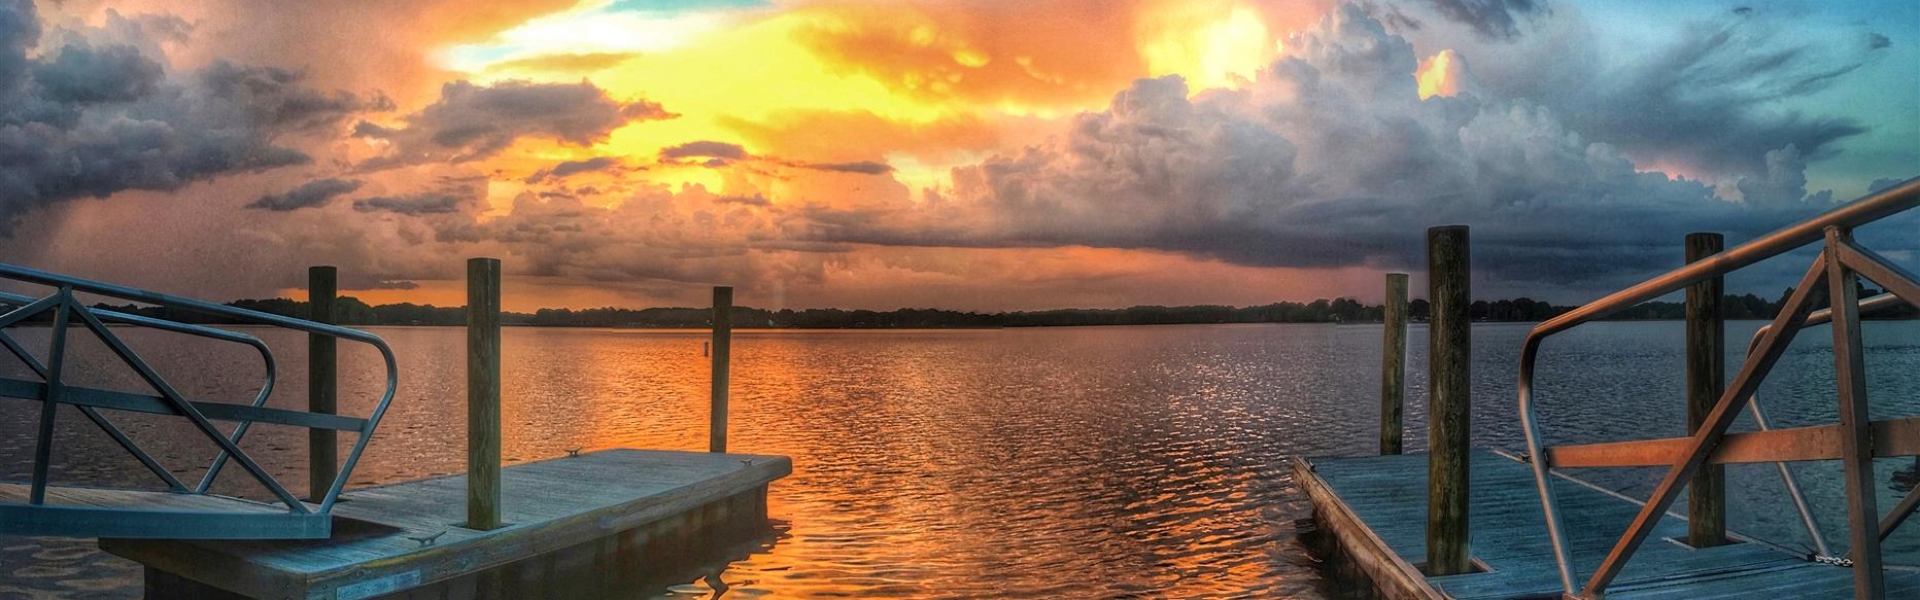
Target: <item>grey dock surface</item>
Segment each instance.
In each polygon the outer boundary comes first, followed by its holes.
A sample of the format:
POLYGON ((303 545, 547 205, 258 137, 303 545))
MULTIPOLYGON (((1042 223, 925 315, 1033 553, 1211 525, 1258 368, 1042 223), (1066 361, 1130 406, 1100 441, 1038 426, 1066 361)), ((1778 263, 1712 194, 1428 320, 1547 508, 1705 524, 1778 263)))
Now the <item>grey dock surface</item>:
MULTIPOLYGON (((1373 579, 1376 589, 1389 598, 1558 598, 1562 593, 1531 466, 1482 448, 1471 453, 1470 506, 1473 557, 1485 572, 1435 577, 1423 576, 1416 565, 1425 558, 1427 459, 1426 454, 1297 460, 1294 465, 1295 478, 1311 500, 1320 529, 1332 537, 1352 564, 1373 579)), ((1746 539, 1724 546, 1696 550, 1684 544, 1689 529, 1684 519, 1669 514, 1659 524, 1606 593, 1608 599, 1852 598, 1852 570, 1813 563, 1780 548, 1746 539)), ((1641 508, 1641 503, 1558 476, 1553 483, 1570 539, 1577 585, 1583 584, 1641 508)), ((1889 568, 1885 573, 1888 598, 1920 598, 1920 572, 1889 568)))
POLYGON ((453 476, 356 489, 346 492, 334 509, 334 536, 324 540, 101 540, 103 550, 147 566, 149 596, 204 597, 203 585, 244 598, 353 600, 394 595, 456 581, 452 588, 434 590, 431 597, 498 597, 499 582, 484 579, 485 570, 545 557, 545 578, 576 577, 553 572, 553 555, 560 554, 579 571, 644 568, 653 556, 687 552, 714 531, 743 523, 764 527, 766 485, 792 472, 787 457, 617 449, 509 466, 502 470, 502 516, 507 526, 489 531, 464 529, 466 477, 453 476), (177 590, 155 592, 156 580, 177 590))

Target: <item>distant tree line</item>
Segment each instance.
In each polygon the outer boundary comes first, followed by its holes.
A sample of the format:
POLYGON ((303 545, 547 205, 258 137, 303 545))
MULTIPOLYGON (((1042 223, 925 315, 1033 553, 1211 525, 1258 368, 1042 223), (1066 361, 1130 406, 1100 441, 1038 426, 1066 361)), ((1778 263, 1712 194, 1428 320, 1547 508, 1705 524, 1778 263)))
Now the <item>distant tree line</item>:
MULTIPOLYGON (((738 328, 969 328, 1123 325, 1257 323, 1375 322, 1383 319, 1383 306, 1365 305, 1351 298, 1238 307, 1215 305, 1183 306, 1138 306, 1121 309, 1067 309, 986 313, 931 309, 902 309, 890 311, 826 309, 781 310, 735 307, 731 316, 738 328)), ((634 309, 608 307, 587 309, 541 309, 533 313, 503 312, 502 324, 549 327, 670 328, 708 328, 710 309, 681 307, 634 309)), ((372 306, 350 296, 335 300, 335 322, 354 326, 385 325, 455 326, 465 324, 465 308, 403 303, 372 306)), ((1523 297, 1509 300, 1474 301, 1468 309, 1475 321, 1528 322, 1548 319, 1573 309, 1523 297)), ((1771 319, 1794 291, 1788 289, 1772 302, 1750 293, 1725 296, 1723 305, 1728 319, 1771 319)), ((94 307, 189 323, 219 324, 233 321, 192 311, 143 306, 98 304, 94 307)), ((1657 301, 1640 304, 1606 317, 1610 320, 1674 320, 1684 318, 1684 302, 1657 301)), ((283 298, 234 300, 229 306, 290 317, 307 318, 307 303, 283 298)), ((1920 318, 1920 309, 1905 306, 1865 316, 1880 319, 1920 318)), ((1419 322, 1430 317, 1429 302, 1416 298, 1409 303, 1409 317, 1419 322)), ((1859 290, 1862 298, 1883 293, 1863 284, 1859 290)), ((1825 306, 1825 293, 1815 296, 1817 309, 1825 306)))

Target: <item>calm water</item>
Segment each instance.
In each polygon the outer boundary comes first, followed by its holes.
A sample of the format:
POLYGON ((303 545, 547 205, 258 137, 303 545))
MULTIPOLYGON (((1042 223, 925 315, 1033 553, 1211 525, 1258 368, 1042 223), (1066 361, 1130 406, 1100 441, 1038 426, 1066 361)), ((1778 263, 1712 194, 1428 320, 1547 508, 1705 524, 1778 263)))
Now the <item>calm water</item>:
MULTIPOLYGON (((1352 597, 1352 583, 1331 582, 1297 539, 1294 521, 1309 515, 1285 464, 1289 455, 1361 455, 1375 450, 1381 330, 1377 325, 1237 325, 937 331, 747 331, 735 335, 732 448, 741 452, 792 455, 796 473, 772 487, 770 506, 777 533, 715 568, 730 597, 1352 597)), ((707 372, 699 331, 508 329, 505 338, 505 456, 513 462, 558 456, 575 447, 704 448, 707 372)), ((1550 340, 1541 367, 1543 418, 1553 442, 1679 435, 1684 421, 1678 323, 1601 323, 1550 340)), ((459 329, 381 328, 402 360, 402 391, 353 479, 355 486, 445 474, 461 470, 464 458, 463 332, 459 329)), ((137 597, 137 570, 71 542, 0 538, 0 594, 137 597)), ((181 390, 205 399, 245 402, 259 380, 244 351, 122 330, 181 390)), ((1476 444, 1519 450, 1512 391, 1523 325, 1489 324, 1474 328, 1476 444)), ((1771 417, 1785 426, 1833 420, 1830 336, 1824 327, 1802 336, 1761 394, 1771 417)), ((1920 322, 1870 323, 1866 329, 1876 417, 1920 414, 1920 322)), ((66 482, 146 482, 142 469, 70 409, 62 414, 55 472, 66 482)), ((1733 468, 1733 526, 1788 545, 1804 544, 1770 467, 1733 468)), ((164 462, 196 477, 213 450, 166 420, 114 415, 164 462)), ((304 482, 305 433, 288 428, 258 427, 244 445, 284 482, 304 482)), ((364 414, 380 381, 373 353, 343 343, 342 410, 364 414)), ((284 369, 274 406, 304 405, 304 338, 272 330, 253 330, 276 348, 284 369)), ((10 478, 22 478, 31 457, 30 403, 10 403, 0 430, 0 455, 10 478)), ((1410 337, 1408 450, 1423 448, 1426 330, 1416 325, 1410 337)), ((1798 466, 1829 530, 1844 533, 1833 465, 1798 466)), ((109 369, 97 344, 79 369, 95 384, 137 390, 131 374, 109 369)), ((1654 474, 1643 469, 1589 474, 1644 497, 1654 474)), ((712 577, 662 589, 633 590, 635 597, 710 597, 712 577)), ((219 486, 230 494, 262 495, 237 468, 219 486)), ((1757 322, 1729 323, 1731 347, 1741 349, 1757 322)), ((1895 548, 1920 549, 1920 533, 1896 537, 1895 548)), ((1882 481, 1912 461, 1882 461, 1882 481)), ((38 348, 45 331, 26 330, 19 337, 38 348)), ((1885 488, 1883 508, 1899 493, 1885 488)))

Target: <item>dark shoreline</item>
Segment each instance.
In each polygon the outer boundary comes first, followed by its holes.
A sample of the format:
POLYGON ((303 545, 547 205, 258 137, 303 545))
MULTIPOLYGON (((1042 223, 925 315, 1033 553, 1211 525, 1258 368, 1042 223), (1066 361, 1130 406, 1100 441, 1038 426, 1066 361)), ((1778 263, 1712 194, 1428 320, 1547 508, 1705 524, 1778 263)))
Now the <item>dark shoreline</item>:
MULTIPOLYGON (((1351 298, 1238 307, 1214 305, 1176 306, 1137 306, 1119 309, 1061 309, 988 313, 933 309, 907 308, 888 311, 832 309, 776 310, 739 306, 731 308, 731 321, 735 329, 986 329, 1039 327, 1284 323, 1380 323, 1383 307, 1363 304, 1351 298)), ((503 326, 640 329, 703 329, 711 326, 710 308, 664 307, 638 309, 606 307, 586 309, 540 309, 531 313, 502 312, 503 326)), ((352 297, 339 297, 334 304, 334 322, 351 326, 465 326, 465 308, 404 303, 370 306, 352 297)), ((1470 313, 1474 322, 1541 322, 1575 309, 1524 298, 1472 302, 1470 313)), ((193 324, 239 324, 244 322, 187 311, 129 305, 94 304, 97 308, 193 324)), ((1726 320, 1765 320, 1776 315, 1781 301, 1769 302, 1752 294, 1728 295, 1723 302, 1726 320)), ((1681 302, 1653 301, 1628 308, 1600 320, 1617 321, 1679 321, 1685 317, 1681 302)), ((307 303, 284 298, 235 300, 226 306, 297 318, 307 318, 307 303)), ((1907 306, 1865 315, 1866 320, 1920 319, 1920 309, 1907 306)), ((1416 298, 1407 305, 1411 322, 1426 321, 1428 301, 1416 298)), ((1863 298, 1880 292, 1863 288, 1863 298)))

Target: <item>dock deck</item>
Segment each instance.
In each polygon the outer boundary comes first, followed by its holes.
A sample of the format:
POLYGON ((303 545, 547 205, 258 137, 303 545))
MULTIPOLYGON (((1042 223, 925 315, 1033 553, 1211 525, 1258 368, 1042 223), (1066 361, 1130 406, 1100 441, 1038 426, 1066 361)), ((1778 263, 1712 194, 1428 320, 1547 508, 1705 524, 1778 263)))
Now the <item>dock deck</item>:
MULTIPOLYGON (((1562 594, 1531 467, 1515 459, 1478 448, 1471 454, 1470 511, 1473 556, 1486 572, 1426 578, 1416 565, 1425 559, 1427 456, 1423 454, 1303 460, 1294 463, 1295 478, 1310 498, 1321 530, 1331 534, 1353 565, 1369 575, 1382 595, 1398 599, 1557 598, 1562 594)), ((1670 514, 1662 520, 1606 593, 1609 599, 1679 599, 1750 598, 1759 593, 1778 598, 1852 598, 1852 570, 1814 563, 1779 548, 1750 540, 1699 550, 1683 544, 1688 528, 1684 519, 1670 514)), ((1577 585, 1600 563, 1643 504, 1572 480, 1557 477, 1553 484, 1569 534, 1577 585)), ((1887 597, 1920 597, 1920 572, 1902 569, 1885 570, 1887 597)))
MULTIPOLYGON (((320 540, 101 540, 103 550, 147 565, 149 598, 156 597, 156 578, 177 590, 159 596, 204 597, 214 593, 201 585, 243 598, 303 600, 315 599, 350 600, 396 595, 453 581, 431 597, 513 597, 512 584, 478 578, 489 570, 531 559, 545 559, 531 577, 564 580, 611 571, 635 572, 663 554, 685 553, 690 545, 714 537, 712 530, 747 523, 764 526, 766 485, 792 472, 787 457, 617 449, 510 466, 502 469, 502 528, 489 531, 465 530, 466 481, 461 475, 349 490, 334 508, 334 537, 320 540), (573 570, 552 562, 575 562, 573 570)), ((554 581, 526 582, 530 589, 553 589, 554 581)))

